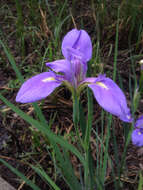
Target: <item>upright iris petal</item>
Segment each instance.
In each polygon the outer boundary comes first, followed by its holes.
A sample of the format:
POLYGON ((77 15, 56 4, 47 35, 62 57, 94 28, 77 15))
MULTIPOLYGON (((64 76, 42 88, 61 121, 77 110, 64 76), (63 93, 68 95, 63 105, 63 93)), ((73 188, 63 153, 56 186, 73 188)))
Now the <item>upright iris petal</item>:
MULTIPOLYGON (((83 54, 77 50, 76 50, 72 48, 68 48, 67 50, 68 54, 67 55, 68 57, 67 62, 69 62, 69 66, 71 71, 72 71, 71 73, 70 80, 69 80, 75 88, 77 88, 80 82, 84 80, 86 76, 87 69, 87 65, 84 61, 83 58, 83 54)), ((69 74, 68 75, 69 77, 69 74)))
POLYGON ((127 104, 125 96, 121 89, 117 86, 115 82, 109 78, 105 77, 105 75, 101 75, 97 78, 95 78, 95 82, 93 82, 90 84, 87 85, 91 88, 97 101, 101 107, 112 114, 117 116, 122 120, 126 122, 130 122, 132 121, 130 111, 128 107, 127 108, 127 104))
POLYGON ((80 82, 84 80, 86 76, 87 68, 87 64, 86 62, 91 58, 92 54, 92 46, 90 38, 86 31, 74 29, 67 33, 67 34, 64 38, 62 44, 62 52, 65 58, 65 60, 58 60, 54 62, 48 63, 46 63, 46 66, 50 67, 52 69, 56 72, 62 72, 64 75, 64 79, 66 80, 74 86, 74 88, 77 88, 80 82))
POLYGON ((89 61, 91 59, 92 53, 92 45, 91 40, 89 36, 85 30, 80 30, 74 29, 67 33, 67 34, 64 38, 62 44, 62 52, 65 58, 67 58, 68 57, 67 48, 69 48, 69 47, 77 50, 83 54, 84 56, 84 58, 85 62, 89 61))
POLYGON ((139 146, 143 146, 143 116, 139 117, 140 118, 136 121, 135 125, 135 128, 132 133, 132 143, 135 145, 141 147, 139 146))

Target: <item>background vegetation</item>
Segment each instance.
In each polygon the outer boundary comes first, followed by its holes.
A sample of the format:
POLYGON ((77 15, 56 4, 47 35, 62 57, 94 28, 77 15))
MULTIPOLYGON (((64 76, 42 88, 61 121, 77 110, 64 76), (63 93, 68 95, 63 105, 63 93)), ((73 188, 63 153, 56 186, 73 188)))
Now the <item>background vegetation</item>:
MULTIPOLYGON (((59 89, 53 94, 45 100, 34 104, 17 104, 15 101, 16 94, 23 81, 34 75, 46 70, 45 63, 57 59, 62 58, 61 49, 61 44, 63 36, 72 28, 85 29, 92 38, 93 50, 92 60, 89 62, 88 75, 93 76, 106 72, 106 75, 116 80, 125 93, 128 100, 128 105, 132 108, 132 112, 135 118, 142 114, 142 96, 138 97, 137 88, 142 75, 139 62, 143 57, 143 5, 141 0, 125 0, 121 1, 115 0, 83 0, 79 1, 75 0, 27 0, 23 1, 17 0, 13 1, 5 0, 1 0, 0 3, 0 109, 0 174, 8 181, 18 189, 62 189, 84 189, 84 180, 82 162, 82 156, 78 153, 82 152, 73 126, 72 115, 72 103, 70 91, 64 88, 59 89), (68 140, 69 144, 64 144, 64 140, 68 140), (9 171, 7 167, 13 171, 16 175, 9 171), (140 98, 140 104, 136 103, 140 98), (22 177, 21 181, 17 176, 22 177)), ((90 185, 91 189, 105 189, 142 190, 143 179, 142 175, 143 165, 143 149, 134 147, 130 141, 130 136, 132 128, 129 124, 123 123, 116 118, 103 111, 92 98, 92 96, 89 90, 85 90, 82 95, 81 100, 81 107, 80 124, 81 126, 88 121, 88 125, 92 126, 89 155, 89 163, 90 185)))

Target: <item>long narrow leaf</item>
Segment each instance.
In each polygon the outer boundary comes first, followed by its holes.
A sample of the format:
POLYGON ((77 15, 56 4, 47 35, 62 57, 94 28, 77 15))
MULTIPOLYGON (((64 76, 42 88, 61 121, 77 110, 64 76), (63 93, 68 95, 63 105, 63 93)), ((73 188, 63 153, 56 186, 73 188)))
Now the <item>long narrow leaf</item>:
POLYGON ((44 170, 34 166, 30 166, 36 171, 34 172, 38 173, 38 175, 42 176, 55 190, 60 190, 60 189, 54 182, 46 173, 44 170))
POLYGON ((71 163, 69 156, 69 154, 66 150, 59 148, 59 147, 56 143, 54 144, 53 142, 54 147, 53 148, 55 152, 55 158, 57 163, 56 164, 59 169, 61 174, 62 174, 63 178, 66 182, 70 188, 72 190, 81 190, 81 186, 79 182, 78 181, 77 177, 75 175, 74 170, 71 163))
POLYGON ((89 88, 87 89, 88 103, 88 117, 86 130, 85 141, 87 144, 87 146, 89 146, 91 133, 92 124, 93 116, 93 102, 91 92, 89 88))
POLYGON ((60 137, 56 135, 47 127, 41 123, 35 120, 31 117, 26 114, 21 110, 15 106, 10 102, 0 93, 0 99, 15 112, 22 118, 33 126, 35 127, 48 137, 50 139, 51 143, 54 142, 58 143, 59 144, 63 147, 67 149, 68 150, 69 150, 78 157, 80 161, 84 164, 84 160, 83 157, 79 151, 72 145, 67 142, 67 141, 60 137))
POLYGON ((0 157, 0 162, 2 163, 6 166, 14 173, 19 177, 26 182, 26 184, 30 186, 33 190, 39 190, 41 189, 30 180, 28 179, 20 172, 15 168, 2 159, 0 157))
POLYGON ((143 188, 143 177, 141 173, 140 172, 139 179, 138 190, 142 190, 143 188))
POLYGON ((118 8, 117 17, 117 21, 116 30, 115 45, 114 61, 114 67, 113 76, 113 80, 116 81, 116 76, 117 66, 117 62, 118 48, 118 42, 119 28, 119 21, 120 7, 118 8))
POLYGON ((110 137, 110 130, 112 122, 112 115, 109 115, 108 118, 108 126, 106 138, 106 142, 104 156, 103 164, 102 173, 102 180, 103 184, 104 184, 106 173, 107 166, 108 156, 109 141, 110 137))
MULTIPOLYGON (((3 48, 6 55, 11 65, 17 76, 17 77, 22 84, 24 81, 24 79, 20 71, 17 66, 14 58, 10 51, 7 47, 2 41, 0 38, 0 44, 3 48)), ((44 115, 43 115, 41 110, 37 103, 32 103, 33 106, 37 116, 40 120, 42 123, 46 125, 46 123, 47 123, 45 118, 44 115)))
POLYGON ((11 65, 17 76, 17 77, 20 81, 22 84, 24 81, 24 79, 17 66, 16 65, 13 55, 11 54, 9 50, 6 46, 2 41, 0 38, 0 44, 3 48, 6 55, 11 65))

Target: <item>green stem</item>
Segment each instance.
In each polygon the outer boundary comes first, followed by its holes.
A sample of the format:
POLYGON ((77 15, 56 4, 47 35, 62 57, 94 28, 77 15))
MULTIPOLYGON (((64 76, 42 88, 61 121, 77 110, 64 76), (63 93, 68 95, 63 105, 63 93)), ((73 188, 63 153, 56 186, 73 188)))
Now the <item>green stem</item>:
POLYGON ((90 157, 91 159, 90 150, 90 140, 92 124, 93 114, 93 107, 92 96, 88 88, 87 92, 88 98, 88 117, 86 129, 85 136, 83 140, 80 136, 79 125, 80 120, 79 115, 80 115, 79 102, 80 97, 79 94, 77 94, 76 90, 74 90, 72 96, 73 94, 73 120, 76 133, 77 136, 81 146, 83 148, 84 152, 84 165, 83 163, 84 171, 84 180, 85 190, 91 189, 91 173, 89 163, 90 165, 90 157))
POLYGON ((78 98, 76 93, 74 90, 73 99, 73 121, 76 128, 78 126, 79 118, 79 98, 78 98))
POLYGON ((75 129, 76 135, 78 138, 78 139, 82 145, 82 141, 79 133, 79 96, 78 98, 75 88, 73 91, 73 121, 75 129))
POLYGON ((85 152, 85 161, 84 174, 84 175, 85 189, 89 189, 89 185, 90 187, 89 182, 90 184, 89 177, 89 156, 88 151, 89 153, 88 148, 89 147, 86 147, 85 152))
POLYGON ((89 159, 90 155, 89 157, 90 151, 90 143, 91 131, 92 127, 93 113, 93 106, 92 97, 91 93, 89 89, 87 89, 88 103, 88 118, 87 122, 86 131, 84 142, 85 159, 84 177, 85 185, 85 189, 91 189, 91 175, 90 177, 91 172, 89 167, 89 163, 90 157, 89 159))

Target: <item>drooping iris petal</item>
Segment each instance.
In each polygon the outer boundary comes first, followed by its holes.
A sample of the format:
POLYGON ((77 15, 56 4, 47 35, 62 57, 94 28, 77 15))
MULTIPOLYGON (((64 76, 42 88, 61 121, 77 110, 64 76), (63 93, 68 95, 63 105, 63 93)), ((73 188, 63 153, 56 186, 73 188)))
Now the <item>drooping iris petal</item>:
POLYGON ((125 96, 121 89, 117 86, 115 82, 109 78, 107 78, 104 76, 100 76, 97 78, 95 78, 95 82, 87 85, 91 88, 97 101, 101 107, 112 114, 117 116, 122 120, 126 122, 132 122, 132 120, 129 108, 128 109, 127 104, 125 96))
POLYGON ((64 38, 62 44, 62 52, 65 58, 68 58, 67 48, 71 48, 76 49, 83 54, 85 62, 89 61, 91 59, 92 53, 92 45, 91 40, 88 34, 85 30, 80 30, 74 29, 67 33, 67 34, 64 38))
POLYGON ((131 139, 132 137, 132 143, 135 145, 141 147, 139 146, 143 146, 143 128, 141 129, 137 129, 133 130, 132 135, 131 139))
POLYGON ((56 79, 56 75, 52 72, 45 72, 40 74, 39 74, 29 79, 25 82, 24 82, 19 91, 16 97, 16 101, 18 102, 25 103, 30 103, 35 102, 42 99, 46 97, 53 92, 56 87, 60 86, 62 82, 56 79))

